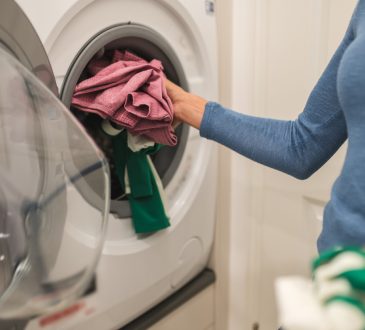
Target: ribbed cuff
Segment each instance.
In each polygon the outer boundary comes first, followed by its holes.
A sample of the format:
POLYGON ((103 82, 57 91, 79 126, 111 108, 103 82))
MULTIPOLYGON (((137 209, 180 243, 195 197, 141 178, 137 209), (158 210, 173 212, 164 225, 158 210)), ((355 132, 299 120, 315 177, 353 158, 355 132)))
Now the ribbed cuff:
POLYGON ((212 122, 214 118, 214 114, 217 110, 218 107, 221 107, 218 103, 214 102, 208 102, 205 107, 205 109, 202 121, 200 127, 200 136, 207 138, 207 139, 211 139, 212 123, 212 122))

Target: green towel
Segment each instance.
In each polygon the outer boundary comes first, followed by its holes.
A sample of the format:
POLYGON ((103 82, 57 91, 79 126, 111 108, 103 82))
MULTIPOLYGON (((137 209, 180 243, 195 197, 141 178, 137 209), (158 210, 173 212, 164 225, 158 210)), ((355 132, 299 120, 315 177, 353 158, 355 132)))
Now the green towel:
POLYGON ((164 208, 155 178, 149 164, 147 156, 155 153, 162 147, 159 145, 144 149, 138 152, 133 152, 128 148, 127 141, 127 132, 124 131, 118 135, 113 137, 112 136, 115 163, 117 176, 122 187, 125 191, 125 170, 127 170, 128 179, 130 184, 130 192, 128 196, 131 209, 133 223, 136 233, 147 233, 156 231, 167 228, 170 224, 164 208))
POLYGON ((337 278, 341 278, 347 280, 350 284, 352 288, 357 290, 362 293, 365 293, 365 269, 353 269, 343 272, 336 277, 337 278))
POLYGON ((344 253, 345 252, 352 252, 364 257, 365 259, 365 252, 363 248, 352 246, 348 246, 344 247, 339 247, 329 250, 322 252, 321 255, 314 259, 312 263, 312 272, 316 271, 319 267, 329 262, 340 254, 344 253))
POLYGON ((330 306, 335 303, 338 304, 342 304, 348 308, 355 308, 363 314, 364 325, 365 323, 365 270, 364 266, 365 262, 365 251, 362 247, 346 246, 348 247, 340 247, 324 252, 312 262, 313 277, 316 281, 316 291, 324 293, 327 289, 328 297, 323 300, 324 306, 330 306), (348 263, 348 256, 354 257, 355 255, 360 257, 358 262, 353 262, 348 263), (318 276, 319 272, 323 272, 323 270, 330 270, 327 277, 318 276), (344 289, 344 284, 339 280, 343 280, 347 282, 349 289, 344 289), (360 262, 362 258, 364 262, 360 262))
POLYGON ((358 299, 352 297, 339 295, 338 296, 334 296, 330 298, 330 299, 326 301, 325 305, 329 305, 335 302, 338 302, 346 304, 351 306, 357 309, 364 315, 365 315, 365 307, 362 302, 358 299))

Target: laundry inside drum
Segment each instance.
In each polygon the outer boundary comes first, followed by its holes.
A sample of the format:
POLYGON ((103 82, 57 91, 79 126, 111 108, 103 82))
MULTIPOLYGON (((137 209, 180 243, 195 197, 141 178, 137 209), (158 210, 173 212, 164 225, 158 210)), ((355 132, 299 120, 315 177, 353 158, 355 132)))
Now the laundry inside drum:
MULTIPOLYGON (((128 51, 148 61, 155 59, 161 61, 166 77, 187 90, 187 84, 184 72, 174 52, 165 40, 153 31, 145 27, 138 25, 129 24, 114 27, 105 31, 91 40, 80 52, 74 61, 64 81, 61 94, 62 101, 69 107, 76 84, 90 77, 87 67, 88 63, 95 57, 107 56, 115 50, 128 51)), ((71 111, 86 129, 89 134, 104 153, 109 163, 111 179, 111 213, 120 218, 130 217, 131 213, 126 195, 118 179, 111 138, 104 133, 101 126, 103 120, 100 116, 82 111, 71 107, 71 111)), ((155 154, 151 158, 165 188, 173 177, 179 166, 187 143, 189 127, 185 125, 181 125, 174 130, 179 141, 175 147, 164 146, 155 154)), ((89 178, 82 189, 91 189, 98 192, 97 182, 89 178)))

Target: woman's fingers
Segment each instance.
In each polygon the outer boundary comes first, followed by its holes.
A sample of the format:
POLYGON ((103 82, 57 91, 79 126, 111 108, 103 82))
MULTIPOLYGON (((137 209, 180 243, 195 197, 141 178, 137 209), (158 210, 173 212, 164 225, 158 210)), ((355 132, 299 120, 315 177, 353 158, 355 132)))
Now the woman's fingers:
POLYGON ((174 110, 173 108, 174 114, 174 123, 173 125, 175 129, 179 124, 179 114, 182 102, 184 97, 185 91, 181 88, 167 79, 165 81, 165 85, 167 92, 167 93, 171 100, 173 104, 174 110))
POLYGON ((173 103, 174 103, 180 100, 183 96, 185 92, 182 88, 170 81, 171 80, 166 79, 165 81, 165 85, 167 92, 173 103))

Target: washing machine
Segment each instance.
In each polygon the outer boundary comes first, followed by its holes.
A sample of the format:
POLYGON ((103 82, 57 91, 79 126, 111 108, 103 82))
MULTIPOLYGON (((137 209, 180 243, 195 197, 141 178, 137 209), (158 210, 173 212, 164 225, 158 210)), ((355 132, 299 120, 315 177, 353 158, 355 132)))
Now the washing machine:
MULTIPOLYGON (((133 229, 128 201, 122 196, 113 171, 113 160, 107 146, 100 144, 90 116, 82 115, 70 107, 72 95, 76 84, 83 79, 83 73, 90 60, 102 52, 115 49, 128 50, 147 60, 157 58, 162 62, 167 77, 187 90, 211 100, 217 100, 217 46, 214 2, 202 0, 83 0, 48 1, 44 0, 16 0, 18 4, 30 19, 44 45, 55 76, 60 99, 103 151, 109 161, 111 182, 110 212, 102 254, 94 275, 94 290, 77 301, 73 313, 65 312, 62 317, 37 317, 28 323, 27 329, 117 329, 139 316, 183 286, 206 267, 213 242, 215 217, 217 170, 216 148, 212 143, 199 137, 198 131, 182 124, 177 130, 179 144, 174 148, 166 147, 153 157, 153 162, 165 188, 171 225, 168 229, 146 235, 136 235, 133 229)), ((80 245, 88 245, 91 234, 87 222, 94 210, 82 205, 83 194, 67 194, 68 210, 82 220, 82 227, 77 234, 80 245)))

